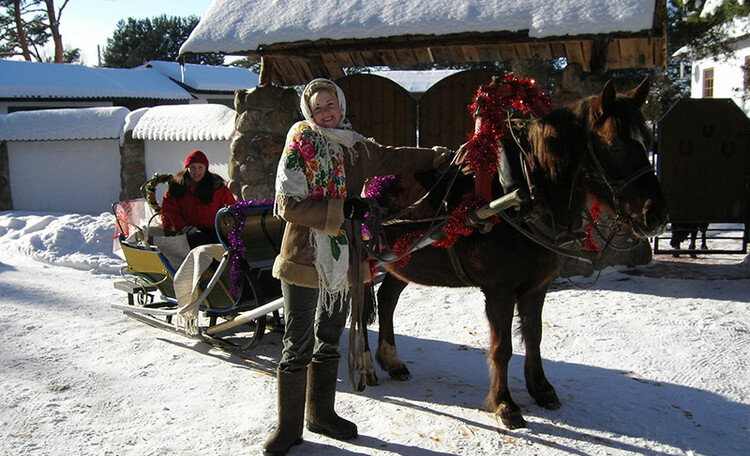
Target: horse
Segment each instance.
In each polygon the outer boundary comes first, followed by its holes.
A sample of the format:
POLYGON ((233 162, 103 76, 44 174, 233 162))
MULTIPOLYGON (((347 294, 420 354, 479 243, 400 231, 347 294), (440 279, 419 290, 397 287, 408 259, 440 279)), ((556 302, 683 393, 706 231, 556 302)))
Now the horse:
MULTIPOLYGON (((690 254, 691 258, 697 258, 696 252, 696 245, 698 232, 701 232, 701 250, 708 250, 707 241, 707 237, 708 223, 684 222, 671 222, 671 229, 672 233, 670 241, 670 246, 676 250, 680 250, 681 243, 690 238, 689 250, 693 251, 690 254)), ((673 257, 679 257, 679 253, 674 253, 673 257)))
MULTIPOLYGON (((393 379, 406 380, 412 377, 396 350, 393 326, 394 311, 400 294, 409 282, 431 286, 454 287, 479 287, 484 294, 486 316, 489 322, 491 343, 488 355, 491 383, 486 402, 505 427, 512 429, 526 427, 526 422, 508 389, 508 366, 512 353, 511 325, 516 307, 520 318, 520 328, 526 348, 524 371, 527 389, 537 404, 548 409, 557 409, 561 405, 554 388, 545 376, 540 350, 542 331, 542 307, 551 282, 557 277, 564 249, 554 247, 553 242, 530 234, 548 231, 564 231, 580 240, 587 208, 593 198, 614 215, 617 225, 635 237, 643 239, 662 233, 667 222, 667 206, 659 183, 648 157, 651 135, 641 111, 649 91, 649 84, 646 78, 638 87, 624 94, 617 94, 611 82, 605 84, 600 94, 579 100, 570 106, 553 110, 541 117, 529 120, 525 129, 516 131, 517 140, 506 134, 501 141, 503 151, 516 168, 525 167, 528 178, 521 180, 532 187, 535 197, 525 210, 535 216, 521 216, 523 208, 506 210, 517 215, 458 239, 451 248, 424 247, 412 252, 407 264, 389 263, 384 265, 386 272, 377 292, 377 310, 379 330, 376 360, 393 379), (542 227, 538 220, 555 220, 542 227)), ((456 207, 464 194, 472 190, 475 182, 470 174, 457 172, 452 186, 440 186, 440 171, 415 175, 399 175, 377 196, 377 203, 392 213, 412 207, 400 216, 406 222, 382 224, 378 236, 391 240, 432 222, 425 221, 441 206, 456 207), (437 183, 437 190, 428 192, 437 183)), ((364 324, 364 380, 369 386, 378 384, 364 324)), ((374 288, 365 293, 365 311, 374 319, 374 288)), ((493 178, 493 197, 503 193, 498 180, 493 178)))

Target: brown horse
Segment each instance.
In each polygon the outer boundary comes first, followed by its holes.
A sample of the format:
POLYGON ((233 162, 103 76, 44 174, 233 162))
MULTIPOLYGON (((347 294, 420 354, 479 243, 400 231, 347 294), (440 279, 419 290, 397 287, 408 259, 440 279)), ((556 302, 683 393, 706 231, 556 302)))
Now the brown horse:
MULTIPOLYGON (((648 158, 650 132, 640 111, 649 91, 648 79, 627 94, 617 94, 609 81, 599 95, 584 99, 568 107, 554 110, 538 120, 530 121, 517 142, 505 134, 503 148, 511 163, 525 162, 529 178, 519 180, 531 183, 535 194, 532 212, 542 216, 506 218, 485 234, 479 232, 460 238, 450 250, 431 246, 414 251, 408 263, 399 268, 393 263, 386 266, 387 272, 378 291, 379 338, 376 360, 394 379, 407 380, 411 374, 397 355, 393 327, 393 314, 399 295, 409 282, 442 287, 479 287, 486 298, 485 311, 489 321, 491 346, 488 353, 491 378, 487 404, 508 428, 525 427, 526 423, 508 388, 508 366, 512 353, 511 326, 516 307, 526 350, 524 371, 528 391, 540 406, 553 410, 561 406, 556 393, 544 374, 540 349, 542 333, 542 308, 549 285, 558 274, 563 250, 554 250, 554 240, 533 234, 547 231, 568 232, 573 239, 583 231, 588 202, 593 197, 614 215, 616 221, 636 237, 645 238, 661 233, 667 221, 667 208, 660 186, 648 158), (531 219, 555 220, 543 229, 531 219)), ((402 234, 424 227, 440 206, 455 207, 474 186, 472 177, 458 173, 452 188, 439 186, 406 215, 413 222, 382 225, 382 234, 391 242, 402 234)), ((392 213, 407 207, 424 195, 437 179, 437 172, 430 175, 399 175, 380 195, 377 202, 392 213)), ((366 381, 370 384, 378 384, 369 349, 365 343, 366 381)), ((495 182, 493 197, 501 195, 500 186, 495 182)), ((366 298, 365 313, 373 303, 366 298)))

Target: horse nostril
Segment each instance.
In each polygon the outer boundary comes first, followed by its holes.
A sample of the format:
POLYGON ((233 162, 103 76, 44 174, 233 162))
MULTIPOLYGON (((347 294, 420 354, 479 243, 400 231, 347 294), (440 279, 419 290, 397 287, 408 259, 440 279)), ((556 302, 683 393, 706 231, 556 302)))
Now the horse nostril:
POLYGON ((644 218, 643 216, 644 228, 653 235, 658 235, 664 233, 669 218, 667 212, 652 204, 650 199, 644 207, 644 218))

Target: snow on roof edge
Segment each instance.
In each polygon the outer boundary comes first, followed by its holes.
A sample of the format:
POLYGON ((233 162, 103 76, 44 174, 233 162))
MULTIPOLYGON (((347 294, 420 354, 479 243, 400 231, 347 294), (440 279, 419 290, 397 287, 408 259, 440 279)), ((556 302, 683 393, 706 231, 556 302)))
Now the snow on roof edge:
POLYGON ((133 119, 132 138, 142 140, 167 141, 201 141, 230 140, 234 134, 234 124, 236 112, 232 109, 220 104, 193 104, 189 105, 167 105, 151 107, 141 114, 134 114, 139 116, 138 119, 133 119))
POLYGON ((125 119, 130 111, 123 107, 97 107, 95 108, 77 108, 55 109, 32 111, 20 111, 8 114, 0 125, 0 141, 30 141, 119 139, 125 119))

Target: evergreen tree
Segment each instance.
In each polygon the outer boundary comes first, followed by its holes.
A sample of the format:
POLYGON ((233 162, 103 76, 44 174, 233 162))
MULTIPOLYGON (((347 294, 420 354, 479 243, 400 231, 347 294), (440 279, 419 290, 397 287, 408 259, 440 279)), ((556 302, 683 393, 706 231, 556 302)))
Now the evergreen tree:
MULTIPOLYGON (((180 47, 198 23, 199 17, 191 16, 184 18, 162 15, 151 19, 141 19, 129 18, 118 22, 117 27, 112 37, 107 39, 107 45, 103 52, 103 66, 113 68, 132 68, 152 60, 176 61, 178 57, 180 47)), ((223 63, 223 54, 206 54, 189 57, 185 62, 192 63, 219 65, 223 63)))

